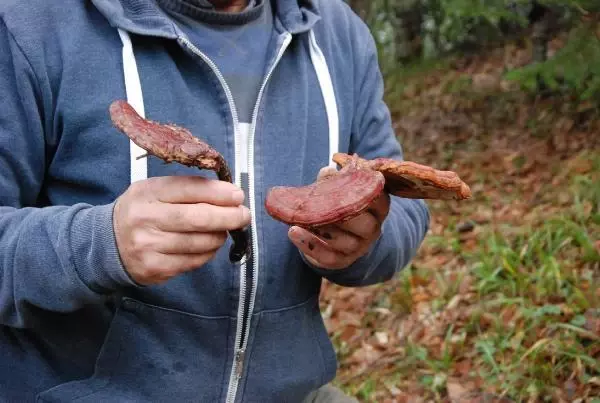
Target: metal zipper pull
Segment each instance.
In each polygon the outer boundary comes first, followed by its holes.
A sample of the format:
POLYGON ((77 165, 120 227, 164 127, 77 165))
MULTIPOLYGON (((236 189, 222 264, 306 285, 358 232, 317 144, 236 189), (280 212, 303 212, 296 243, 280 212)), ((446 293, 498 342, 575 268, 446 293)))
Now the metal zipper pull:
POLYGON ((238 380, 242 377, 244 360, 245 354, 245 349, 241 349, 236 352, 236 376, 238 380))

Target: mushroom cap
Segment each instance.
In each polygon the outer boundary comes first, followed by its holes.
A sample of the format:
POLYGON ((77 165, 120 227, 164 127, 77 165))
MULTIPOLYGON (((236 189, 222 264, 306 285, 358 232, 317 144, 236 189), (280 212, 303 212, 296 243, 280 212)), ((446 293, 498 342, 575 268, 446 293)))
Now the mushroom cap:
POLYGON ((353 163, 365 169, 370 169, 382 173, 385 178, 385 190, 391 194, 406 198, 424 199, 461 200, 470 198, 472 194, 470 188, 455 172, 438 170, 428 166, 408 161, 402 161, 386 158, 378 158, 371 160, 366 160, 353 155, 342 153, 335 153, 332 160, 342 167, 353 163))
POLYGON ((265 200, 265 208, 272 217, 282 222, 307 228, 316 227, 347 220, 361 214, 384 191, 385 177, 379 172, 369 169, 365 169, 355 164, 348 164, 337 173, 323 178, 312 184, 300 187, 293 187, 279 186, 271 188, 265 200))
POLYGON ((207 144, 194 136, 188 129, 172 124, 162 124, 142 118, 128 102, 120 99, 111 103, 109 110, 112 122, 117 129, 128 137, 137 145, 151 154, 167 162, 176 162, 186 166, 192 166, 202 169, 208 169, 217 172, 221 180, 231 182, 229 170, 221 154, 207 144))

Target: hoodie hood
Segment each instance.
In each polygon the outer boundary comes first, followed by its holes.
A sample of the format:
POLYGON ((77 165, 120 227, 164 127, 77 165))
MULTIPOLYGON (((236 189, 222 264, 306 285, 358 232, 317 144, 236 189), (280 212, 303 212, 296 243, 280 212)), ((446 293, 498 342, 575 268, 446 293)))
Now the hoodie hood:
MULTIPOLYGON (((91 0, 97 8, 113 26, 135 34, 162 37, 172 39, 177 38, 180 34, 176 26, 168 16, 153 0, 91 0)), ((292 34, 308 32, 321 17, 317 5, 317 0, 269 0, 273 2, 276 20, 282 25, 284 29, 292 34)))

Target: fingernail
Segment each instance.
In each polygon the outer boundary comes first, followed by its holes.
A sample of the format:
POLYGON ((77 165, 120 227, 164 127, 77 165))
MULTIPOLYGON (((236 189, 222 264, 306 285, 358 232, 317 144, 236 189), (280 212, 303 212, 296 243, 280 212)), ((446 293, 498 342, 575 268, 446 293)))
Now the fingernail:
POLYGON ((288 233, 289 238, 294 241, 303 244, 307 243, 306 242, 304 238, 300 236, 299 231, 298 233, 298 228, 294 226, 293 226, 289 228, 288 233))
POLYGON ((290 238, 301 243, 302 243, 306 242, 304 240, 299 234, 296 227, 291 227, 288 232, 290 238))
POLYGON ((245 195, 243 191, 241 189, 237 189, 232 192, 232 197, 233 201, 241 204, 244 200, 245 199, 245 195))

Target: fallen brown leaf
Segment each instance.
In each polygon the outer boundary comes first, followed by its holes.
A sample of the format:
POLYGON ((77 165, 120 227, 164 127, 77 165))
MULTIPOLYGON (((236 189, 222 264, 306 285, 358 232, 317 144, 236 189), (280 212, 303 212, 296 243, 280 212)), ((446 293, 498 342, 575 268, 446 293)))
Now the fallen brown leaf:
POLYGON ((453 403, 460 403, 464 401, 463 399, 466 397, 469 392, 458 380, 448 380, 446 386, 449 399, 453 403))

